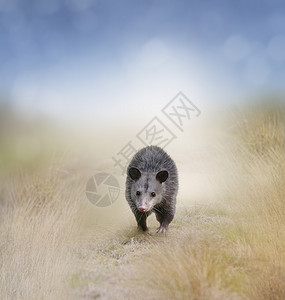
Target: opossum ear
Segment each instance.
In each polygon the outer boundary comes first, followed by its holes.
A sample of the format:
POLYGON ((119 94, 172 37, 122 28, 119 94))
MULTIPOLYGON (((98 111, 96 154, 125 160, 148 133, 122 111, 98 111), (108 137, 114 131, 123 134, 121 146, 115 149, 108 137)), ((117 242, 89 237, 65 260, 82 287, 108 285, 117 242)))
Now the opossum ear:
POLYGON ((166 171, 161 171, 157 173, 156 178, 160 183, 162 183, 166 181, 168 177, 168 172, 166 171))
POLYGON ((138 180, 141 176, 141 172, 136 168, 133 167, 129 169, 129 174, 131 178, 131 179, 136 180, 138 180))

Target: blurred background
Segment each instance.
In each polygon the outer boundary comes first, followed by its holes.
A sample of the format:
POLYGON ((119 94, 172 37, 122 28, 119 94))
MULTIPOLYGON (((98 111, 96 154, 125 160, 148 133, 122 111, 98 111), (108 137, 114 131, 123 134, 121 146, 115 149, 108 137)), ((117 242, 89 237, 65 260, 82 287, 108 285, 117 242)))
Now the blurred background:
POLYGON ((0 162, 14 161, 16 156, 20 161, 28 161, 35 158, 44 149, 53 151, 53 147, 68 135, 72 138, 84 131, 89 142, 93 142, 96 136, 96 145, 103 152, 110 146, 106 140, 116 130, 126 135, 107 156, 121 148, 130 138, 131 129, 135 133, 164 107, 179 91, 183 91, 200 109, 205 119, 209 110, 227 111, 227 107, 238 106, 251 101, 263 101, 269 94, 271 98, 281 98, 285 88, 285 5, 283 0, 258 0, 244 1, 208 0, 203 1, 169 0, 160 1, 102 0, 0 0, 0 147, 1 153, 0 162), (110 133, 103 139, 104 132, 110 133))
MULTIPOLYGON (((285 0, 0 0, 0 275, 0 299, 192 299, 285 299, 285 236, 285 205, 285 96, 285 0), (135 219, 125 199, 125 174, 114 159, 130 158, 135 152, 124 153, 125 146, 132 144, 134 151, 145 146, 138 138, 139 133, 147 135, 143 130, 156 117, 173 139, 165 148, 177 165, 179 177, 179 190, 177 200, 177 213, 167 238, 154 236, 141 238, 136 229, 135 219), (186 119, 186 109, 179 128, 161 111, 181 90, 199 111, 186 119), (88 186, 90 178, 103 172, 112 175, 118 182, 104 175, 88 186), (80 294, 69 296, 72 288, 80 290, 80 294), (116 201, 110 197, 104 202, 107 194, 117 194, 116 201), (154 289, 164 293, 147 295, 154 289), (94 197, 87 199, 86 191, 94 197)), ((153 215, 147 220, 152 234, 158 224, 153 215)))

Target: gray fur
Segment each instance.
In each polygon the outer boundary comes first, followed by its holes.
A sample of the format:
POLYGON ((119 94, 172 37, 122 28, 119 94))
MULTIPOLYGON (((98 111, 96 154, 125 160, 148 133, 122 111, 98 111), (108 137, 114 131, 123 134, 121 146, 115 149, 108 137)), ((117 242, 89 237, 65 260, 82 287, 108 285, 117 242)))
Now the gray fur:
POLYGON ((175 212, 176 198, 178 190, 178 178, 177 169, 175 163, 165 151, 159 147, 155 146, 149 146, 142 149, 135 154, 130 163, 127 170, 126 189, 126 198, 136 218, 139 228, 144 231, 148 230, 146 223, 147 218, 153 211, 156 215, 156 217, 160 224, 158 231, 165 233, 174 216, 175 212), (141 206, 146 208, 147 212, 142 212, 137 209, 141 206), (139 191, 141 195, 136 195, 137 191, 139 191), (153 198, 152 191, 156 194, 153 198))

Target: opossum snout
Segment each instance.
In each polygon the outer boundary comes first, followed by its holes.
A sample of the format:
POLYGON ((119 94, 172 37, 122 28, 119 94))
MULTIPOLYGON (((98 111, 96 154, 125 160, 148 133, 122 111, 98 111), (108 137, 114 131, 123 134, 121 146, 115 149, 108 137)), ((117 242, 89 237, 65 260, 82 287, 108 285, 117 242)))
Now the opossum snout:
POLYGON ((145 206, 140 206, 138 207, 139 211, 144 212, 148 211, 147 210, 147 207, 145 206))
POLYGON ((151 205, 149 204, 152 204, 148 202, 150 201, 146 198, 142 198, 144 199, 139 199, 138 203, 137 201, 137 206, 138 210, 142 212, 146 212, 149 211, 151 205))

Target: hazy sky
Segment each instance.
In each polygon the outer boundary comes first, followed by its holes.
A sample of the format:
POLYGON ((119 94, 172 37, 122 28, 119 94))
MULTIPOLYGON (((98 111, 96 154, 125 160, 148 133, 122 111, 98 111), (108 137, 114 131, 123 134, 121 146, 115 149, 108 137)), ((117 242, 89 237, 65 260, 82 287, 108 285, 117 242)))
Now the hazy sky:
POLYGON ((180 90, 203 108, 238 101, 248 94, 269 90, 285 91, 285 1, 267 0, 210 0, 206 1, 166 0, 43 0, 0 0, 0 94, 10 97, 22 110, 35 112, 39 111, 58 116, 80 116, 84 118, 95 118, 101 116, 114 116, 125 113, 140 114, 161 108, 162 103, 169 100, 180 90))

